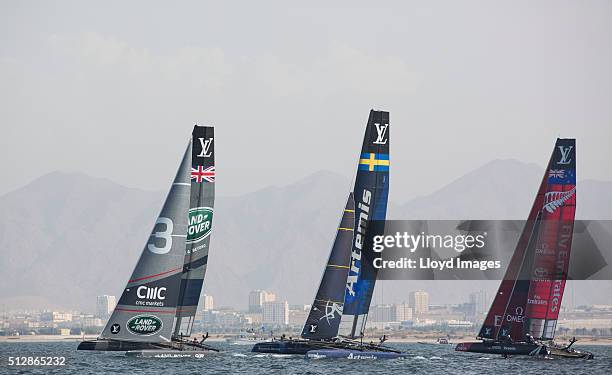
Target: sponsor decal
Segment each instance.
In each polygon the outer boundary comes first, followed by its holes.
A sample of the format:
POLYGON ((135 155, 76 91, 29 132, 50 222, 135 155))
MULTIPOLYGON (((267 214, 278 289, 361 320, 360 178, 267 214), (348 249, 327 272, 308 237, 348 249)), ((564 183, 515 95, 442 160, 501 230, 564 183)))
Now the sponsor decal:
POLYGON ((112 325, 110 329, 111 334, 118 334, 120 331, 120 325, 116 323, 112 325))
POLYGON ((385 171, 385 172, 389 171, 389 167, 390 163, 388 154, 366 153, 362 153, 359 161, 359 165, 358 169, 361 171, 367 171, 372 172, 385 171))
POLYGON ((372 354, 353 354, 352 352, 345 358, 350 359, 376 359, 376 357, 372 354))
POLYGON ((559 161, 557 161, 557 164, 561 165, 565 165, 569 164, 573 161, 570 157, 573 146, 558 146, 558 147, 560 151, 561 157, 559 161))
POLYGON ((359 213, 359 223, 357 227, 357 230, 354 236, 353 247, 351 254, 351 263, 347 280, 346 288, 350 296, 355 296, 354 284, 358 281, 361 265, 361 253, 365 235, 368 224, 369 214, 372 197, 372 193, 368 190, 364 188, 362 196, 362 202, 358 203, 359 213))
POLYGON ((372 143, 376 144, 383 145, 387 143, 388 142, 387 131, 389 124, 382 124, 376 123, 373 125, 375 125, 377 132, 377 137, 375 141, 372 143))
POLYGON ((196 183, 201 183, 205 181, 210 182, 215 182, 215 166, 212 166, 205 168, 202 166, 191 167, 191 180, 195 180, 196 183))
POLYGON ((146 285, 142 285, 137 288, 136 293, 137 297, 142 300, 136 300, 134 305, 145 306, 157 306, 161 307, 165 306, 163 301, 166 299, 167 287, 147 287, 146 285))
POLYGON ((198 157, 210 157, 213 153, 209 150, 212 144, 214 139, 212 137, 205 140, 204 138, 198 138, 202 149, 198 157))
POLYGON ((210 235, 212 229, 213 207, 197 207, 189 210, 187 238, 186 244, 197 243, 210 235))
POLYGON ((163 326, 162 320, 157 317, 153 315, 139 315, 127 320, 126 327, 129 332, 133 334, 146 336, 155 334, 161 330, 163 326))
POLYGON ((339 317, 340 316, 342 315, 342 311, 343 307, 339 304, 328 300, 325 307, 325 315, 318 320, 322 320, 325 318, 328 324, 331 325, 330 320, 334 320, 337 313, 339 317))
POLYGON ((514 323, 523 323, 525 318, 523 314, 524 312, 524 308, 518 305, 515 309, 515 313, 514 315, 508 314, 507 313, 505 319, 507 322, 514 323))
POLYGON ((495 315, 494 318, 494 326, 496 327, 500 327, 502 323, 502 316, 500 315, 495 315))
POLYGON ((545 203, 543 209, 549 212, 549 213, 553 213, 556 209, 560 207, 576 193, 576 189, 575 187, 568 191, 553 191, 545 193, 545 203))
POLYGON ((537 278, 543 278, 548 277, 548 273, 546 269, 543 267, 536 267, 534 270, 533 275, 537 278))
POLYGON ((561 169, 557 170, 551 169, 549 172, 549 178, 558 178, 562 179, 565 178, 565 170, 561 169))
POLYGON ((314 324, 310 324, 310 328, 309 333, 315 333, 318 327, 318 325, 314 324))

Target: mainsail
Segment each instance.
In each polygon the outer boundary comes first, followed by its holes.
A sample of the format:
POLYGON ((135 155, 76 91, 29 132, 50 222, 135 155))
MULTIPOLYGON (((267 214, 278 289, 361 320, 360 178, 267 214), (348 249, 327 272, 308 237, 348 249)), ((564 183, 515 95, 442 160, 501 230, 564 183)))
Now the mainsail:
POLYGON ((193 325, 207 267, 214 206, 215 180, 214 127, 207 127, 195 126, 192 135, 191 174, 190 194, 186 245, 175 323, 174 336, 189 336, 193 325))
POLYGON ((344 304, 345 287, 351 255, 351 245, 353 237, 353 231, 355 206, 353 194, 350 193, 345 207, 342 216, 327 264, 309 314, 301 334, 303 339, 328 340, 337 336, 344 304))
POLYGON ((351 254, 350 267, 346 284, 342 324, 348 332, 347 336, 353 338, 362 336, 375 284, 377 271, 372 264, 374 256, 373 250, 364 246, 366 235, 371 220, 385 220, 386 215, 389 185, 389 134, 389 112, 371 110, 367 124, 353 190, 355 201, 354 233, 351 254))
POLYGON ((112 314, 100 336, 101 339, 147 342, 170 342, 178 301, 180 283, 183 270, 189 201, 189 178, 191 163, 191 143, 187 148, 171 188, 150 236, 145 245, 138 262, 112 314))
POLYGON ((213 128, 195 126, 192 135, 192 139, 187 148, 171 188, 148 241, 115 309, 99 339, 153 343, 167 343, 180 336, 190 334, 205 274, 209 247, 213 210, 215 169, 214 164, 214 142, 213 128))
POLYGON ((517 342, 528 340, 528 335, 541 340, 552 340, 553 338, 566 280, 570 256, 576 201, 575 139, 558 139, 528 218, 506 273, 478 336, 487 339, 510 339, 517 342))

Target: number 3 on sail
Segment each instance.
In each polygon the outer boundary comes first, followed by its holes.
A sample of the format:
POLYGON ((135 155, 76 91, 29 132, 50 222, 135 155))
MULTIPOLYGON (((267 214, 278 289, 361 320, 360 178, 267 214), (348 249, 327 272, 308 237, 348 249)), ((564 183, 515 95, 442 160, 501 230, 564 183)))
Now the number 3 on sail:
POLYGON ((148 250, 156 254, 165 254, 169 252, 172 246, 172 241, 173 223, 171 219, 163 217, 159 217, 156 222, 156 229, 160 224, 164 229, 160 231, 156 231, 152 233, 151 238, 147 246, 148 250), (155 243, 164 241, 163 242, 163 247, 158 247, 155 243), (159 241, 160 238, 162 241, 159 241))

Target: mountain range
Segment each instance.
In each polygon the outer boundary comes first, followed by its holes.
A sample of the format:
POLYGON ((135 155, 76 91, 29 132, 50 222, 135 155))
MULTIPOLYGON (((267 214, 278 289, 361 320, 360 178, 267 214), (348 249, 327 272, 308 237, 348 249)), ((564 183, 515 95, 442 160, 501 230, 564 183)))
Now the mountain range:
MULTIPOLYGON (((3 255, 0 259, 0 309, 38 308, 94 310, 96 296, 105 294, 119 295, 138 258, 165 197, 165 193, 129 188, 105 179, 78 173, 53 172, 42 176, 27 185, 0 197, 0 245, 3 255)), ((215 216, 205 291, 215 297, 215 305, 246 308, 248 291, 266 288, 292 303, 310 303, 321 276, 350 186, 350 181, 342 175, 321 170, 287 186, 274 186, 236 197, 217 197, 215 205, 215 216)), ((401 192, 391 188, 388 219, 521 219, 527 215, 543 172, 539 166, 512 160, 494 160, 426 196, 403 200, 401 192)), ((420 289, 430 290, 434 302, 461 302, 469 292, 478 289, 494 290, 497 282, 430 282, 384 281, 377 288, 374 302, 398 302, 407 299, 408 291, 420 289)), ((585 180, 578 182, 578 219, 610 219, 612 208, 612 182, 585 180)), ((581 290, 577 303, 608 303, 604 295, 612 295, 612 282, 598 282, 596 289, 589 281, 575 286, 581 290)), ((222 192, 222 182, 217 181, 217 191, 222 192)))

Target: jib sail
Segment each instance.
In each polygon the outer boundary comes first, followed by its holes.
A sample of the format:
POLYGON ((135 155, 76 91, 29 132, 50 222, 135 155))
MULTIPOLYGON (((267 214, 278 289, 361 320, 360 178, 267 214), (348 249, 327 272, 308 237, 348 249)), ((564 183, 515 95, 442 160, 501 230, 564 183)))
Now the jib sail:
POLYGON ((386 215, 389 185, 389 167, 390 163, 389 154, 390 133, 388 112, 371 110, 367 124, 353 190, 355 201, 354 235, 352 244, 350 266, 346 284, 343 320, 342 324, 348 332, 348 336, 353 338, 362 335, 374 288, 377 272, 372 263, 374 256, 373 250, 364 246, 366 234, 371 220, 385 220, 386 215))
POLYGON ((303 338, 310 339, 324 340, 333 338, 337 336, 343 310, 344 303, 345 287, 351 255, 351 249, 355 211, 354 195, 350 193, 344 210, 323 276, 301 335, 303 338))

